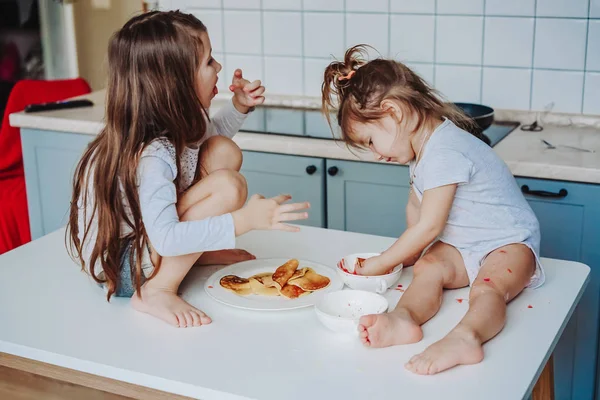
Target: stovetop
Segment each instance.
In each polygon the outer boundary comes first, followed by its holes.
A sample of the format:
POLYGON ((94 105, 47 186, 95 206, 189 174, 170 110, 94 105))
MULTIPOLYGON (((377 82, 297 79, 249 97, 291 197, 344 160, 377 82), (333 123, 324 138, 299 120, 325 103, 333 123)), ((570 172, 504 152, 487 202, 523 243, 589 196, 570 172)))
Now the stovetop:
MULTIPOLYGON (((246 132, 305 137, 329 140, 334 140, 330 128, 321 112, 317 110, 305 110, 292 108, 274 107, 257 107, 249 116, 240 130, 246 132)), ((519 122, 509 121, 495 121, 492 125, 483 132, 484 139, 492 148, 496 145, 518 126, 519 122)))

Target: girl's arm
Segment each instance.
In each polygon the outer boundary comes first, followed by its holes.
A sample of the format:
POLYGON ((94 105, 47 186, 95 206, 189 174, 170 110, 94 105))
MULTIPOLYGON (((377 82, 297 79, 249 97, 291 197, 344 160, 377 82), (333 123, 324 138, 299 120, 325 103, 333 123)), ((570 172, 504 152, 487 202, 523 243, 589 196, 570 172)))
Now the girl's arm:
POLYGON ((423 199, 420 208, 419 217, 415 224, 411 226, 411 221, 408 228, 393 245, 379 256, 368 259, 364 262, 363 267, 356 271, 362 275, 378 275, 383 274, 390 269, 403 262, 415 254, 422 252, 424 248, 432 242, 444 229, 454 198, 456 192, 457 184, 451 184, 424 191, 423 199))
MULTIPOLYGON (((408 202, 406 208, 406 214, 407 228, 411 228, 417 224, 419 220, 420 208, 420 203, 414 191, 411 190, 409 196, 408 202)), ((421 255, 422 251, 419 251, 409 258, 404 260, 404 266, 410 266, 414 265, 421 255)))
POLYGON ((209 128, 207 136, 219 135, 231 138, 239 131, 248 115, 237 110, 233 104, 233 101, 230 101, 217 112, 211 120, 211 125, 209 128))

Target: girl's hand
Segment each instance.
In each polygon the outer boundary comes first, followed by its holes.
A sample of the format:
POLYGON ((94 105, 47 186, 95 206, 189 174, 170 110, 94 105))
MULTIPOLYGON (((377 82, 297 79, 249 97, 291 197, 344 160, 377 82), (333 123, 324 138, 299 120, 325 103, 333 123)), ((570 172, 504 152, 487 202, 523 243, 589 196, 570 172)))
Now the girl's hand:
POLYGON ((257 258, 250 253, 245 250, 241 249, 228 249, 226 250, 212 251, 208 252, 204 252, 197 261, 194 265, 229 265, 240 262, 244 261, 253 260, 257 258))
POLYGON ((291 199, 291 195, 280 195, 266 200, 263 196, 255 194, 251 197, 246 206, 232 213, 234 220, 236 235, 238 236, 251 230, 279 230, 291 232, 295 232, 299 231, 299 227, 295 227, 282 223, 285 221, 303 220, 308 218, 308 213, 304 212, 300 213, 295 211, 304 210, 310 208, 309 202, 287 204, 283 204, 291 199))
POLYGON ((357 265, 355 269, 356 274, 360 275, 367 276, 383 275, 391 272, 394 267, 387 266, 383 264, 380 256, 377 256, 366 259, 362 264, 362 267, 357 265))
POLYGON ((236 109, 240 112, 244 114, 248 113, 249 109, 265 102, 265 97, 263 96, 265 89, 260 80, 256 80, 251 82, 242 77, 242 69, 236 69, 233 76, 232 83, 229 88, 234 94, 232 101, 236 109))

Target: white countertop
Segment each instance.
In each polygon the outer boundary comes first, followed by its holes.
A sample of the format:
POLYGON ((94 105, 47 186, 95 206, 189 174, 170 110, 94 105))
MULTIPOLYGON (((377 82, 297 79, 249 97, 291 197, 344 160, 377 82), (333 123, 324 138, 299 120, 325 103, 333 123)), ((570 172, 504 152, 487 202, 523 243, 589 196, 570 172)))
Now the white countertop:
MULTIPOLYGON (((521 399, 531 390, 582 292, 589 275, 589 268, 580 263, 543 259, 547 283, 538 290, 527 289, 508 306, 507 325, 501 333, 485 346, 485 360, 478 365, 456 368, 435 376, 417 376, 405 370, 402 365, 412 356, 443 336, 461 319, 469 305, 465 302, 459 304, 455 298, 468 298, 468 289, 446 291, 443 305, 437 316, 424 325, 425 339, 420 343, 381 349, 366 349, 357 338, 344 338, 324 329, 311 308, 282 312, 254 312, 235 309, 214 301, 203 291, 203 283, 216 267, 194 268, 182 286, 185 299, 208 313, 214 321, 211 325, 198 328, 177 329, 129 307, 127 299, 113 298, 110 304, 105 301, 104 292, 97 288, 68 256, 64 246, 64 230, 59 231, 0 256, 0 352, 6 353, 173 393, 207 400, 240 399, 379 399, 416 398, 453 400, 486 399, 492 400, 521 399)), ((341 256, 357 251, 382 251, 395 239, 313 228, 303 228, 300 233, 254 232, 239 238, 238 245, 263 258, 298 257, 333 266, 341 256)), ((402 272, 401 283, 406 287, 411 280, 412 271, 410 267, 402 272)), ((393 291, 386 295, 394 305, 401 292, 393 291)))
MULTIPOLYGON (((514 175, 528 177, 600 184, 600 117, 554 115, 550 114, 545 119, 557 124, 545 124, 543 132, 524 132, 518 128, 494 148, 497 153, 507 164, 514 175), (544 139, 555 145, 564 144, 595 150, 595 154, 560 148, 548 151, 539 139, 544 139)), ((357 161, 375 161, 371 153, 350 152, 344 144, 329 140, 267 134, 246 133, 242 131, 235 136, 234 140, 244 150, 256 151, 357 161)), ((104 108, 104 90, 80 97, 90 98, 96 105, 94 107, 46 112, 32 114, 16 113, 10 116, 11 125, 26 128, 78 133, 96 135, 103 128, 104 108)), ((274 96, 265 104, 316 109, 320 105, 314 98, 274 96)), ((496 115, 499 120, 504 118, 524 121, 532 113, 499 110, 496 115)), ((212 102, 211 114, 215 112, 224 101, 228 101, 225 96, 220 96, 212 102)))

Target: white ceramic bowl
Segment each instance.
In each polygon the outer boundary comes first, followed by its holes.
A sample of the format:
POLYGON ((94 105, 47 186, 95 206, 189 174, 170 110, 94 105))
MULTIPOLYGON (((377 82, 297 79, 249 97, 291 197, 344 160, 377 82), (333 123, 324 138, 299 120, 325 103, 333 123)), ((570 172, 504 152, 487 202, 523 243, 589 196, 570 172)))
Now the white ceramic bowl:
POLYGON ((328 293, 319 300, 315 306, 315 311, 320 322, 329 329, 335 332, 346 334, 357 334, 357 328, 360 317, 364 315, 375 314, 380 314, 386 312, 389 306, 388 302, 383 296, 370 292, 355 290, 341 290, 328 293))
POLYGON ((403 265, 401 264, 395 267, 391 273, 383 275, 373 276, 365 276, 353 274, 357 258, 362 258, 367 259, 379 255, 379 253, 356 253, 344 257, 338 264, 337 272, 346 285, 353 289, 373 292, 378 293, 385 293, 386 291, 397 283, 402 273, 403 265))

